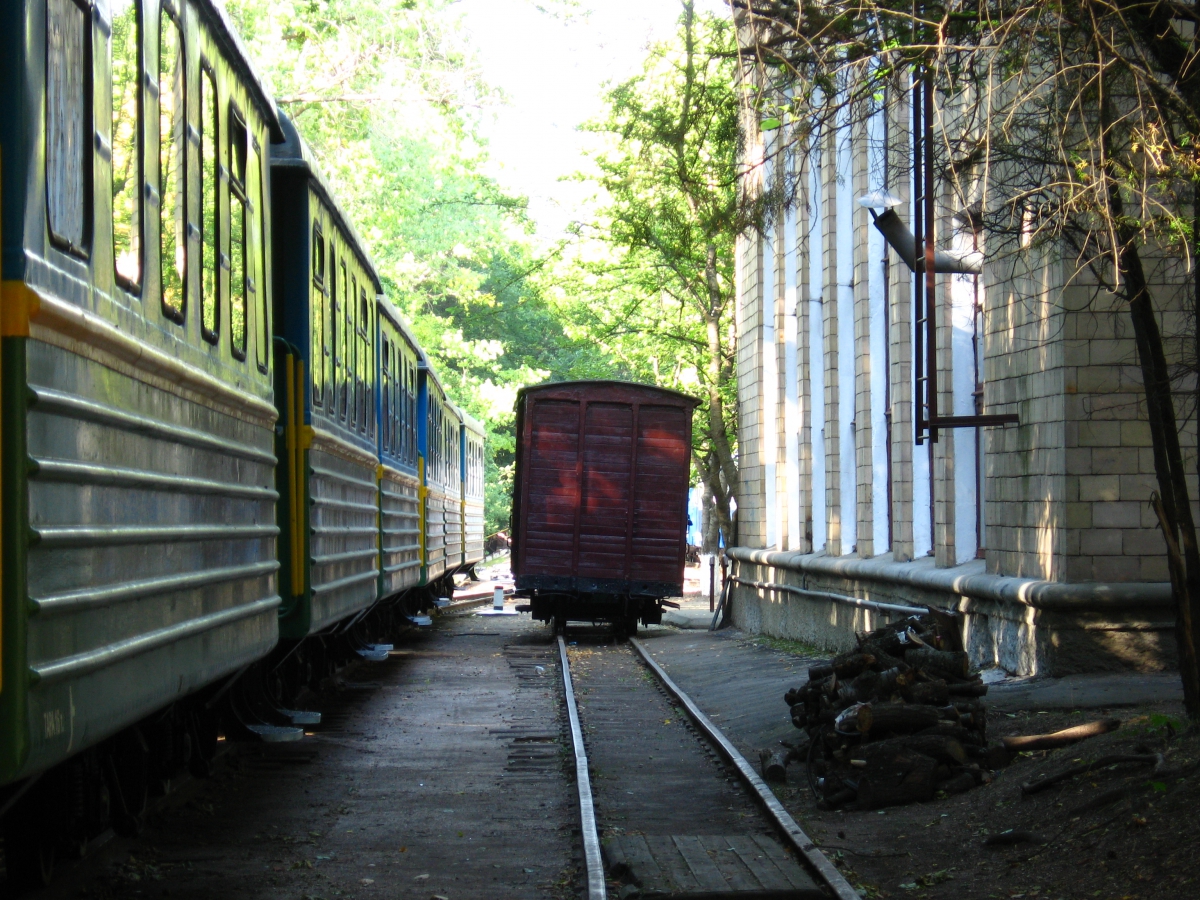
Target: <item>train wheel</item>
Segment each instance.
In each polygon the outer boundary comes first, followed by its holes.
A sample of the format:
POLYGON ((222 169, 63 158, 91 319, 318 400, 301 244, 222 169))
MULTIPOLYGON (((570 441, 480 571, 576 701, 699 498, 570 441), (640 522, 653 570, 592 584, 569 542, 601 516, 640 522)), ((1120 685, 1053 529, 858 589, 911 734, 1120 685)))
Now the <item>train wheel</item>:
POLYGON ((566 623, 566 618, 565 614, 555 614, 553 621, 553 633, 556 635, 565 635, 566 623))
POLYGON ((135 726, 118 735, 108 756, 108 772, 111 790, 114 796, 112 823, 115 833, 124 836, 137 836, 144 826, 144 815, 148 800, 148 774, 149 752, 143 737, 135 726))

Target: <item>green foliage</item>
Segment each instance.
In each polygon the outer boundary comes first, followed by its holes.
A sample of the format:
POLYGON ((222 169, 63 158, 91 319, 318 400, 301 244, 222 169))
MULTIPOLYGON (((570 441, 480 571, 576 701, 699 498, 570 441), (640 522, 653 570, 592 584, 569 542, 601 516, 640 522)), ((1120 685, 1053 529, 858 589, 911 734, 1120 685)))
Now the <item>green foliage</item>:
POLYGON ((734 239, 739 230, 737 184, 739 141, 732 25, 724 18, 699 14, 685 1, 675 39, 652 47, 641 73, 609 91, 607 115, 588 127, 604 139, 604 149, 593 156, 597 172, 579 176, 596 182, 606 201, 595 220, 580 227, 580 240, 556 271, 555 298, 574 335, 589 337, 609 358, 620 376, 682 390, 706 399, 696 415, 694 460, 700 477, 712 490, 727 526, 729 500, 736 486, 732 411, 736 401, 732 323, 734 239))
POLYGON ((293 119, 372 256, 388 296, 408 318, 454 400, 485 425, 488 437, 486 460, 487 531, 507 528, 513 452, 513 401, 520 386, 577 371, 595 371, 595 352, 583 340, 568 337, 528 276, 537 267, 528 253, 524 198, 508 196, 482 172, 487 150, 477 134, 476 114, 495 98, 479 78, 454 3, 446 0, 229 0, 227 6, 261 72, 269 78, 281 110, 293 119))

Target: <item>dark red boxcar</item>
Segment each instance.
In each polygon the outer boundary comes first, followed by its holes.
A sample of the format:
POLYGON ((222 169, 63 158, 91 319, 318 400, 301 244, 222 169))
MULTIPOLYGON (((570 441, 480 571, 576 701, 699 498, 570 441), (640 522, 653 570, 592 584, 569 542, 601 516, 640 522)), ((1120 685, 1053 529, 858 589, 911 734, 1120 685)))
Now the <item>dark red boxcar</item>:
POLYGON ((661 598, 681 595, 685 557, 692 415, 698 400, 677 392, 646 385, 608 381, 584 381, 541 385, 524 389, 518 394, 516 468, 513 504, 513 569, 518 595, 529 597, 533 616, 561 627, 568 618, 612 622, 631 630, 639 619, 649 624, 661 621, 661 598))

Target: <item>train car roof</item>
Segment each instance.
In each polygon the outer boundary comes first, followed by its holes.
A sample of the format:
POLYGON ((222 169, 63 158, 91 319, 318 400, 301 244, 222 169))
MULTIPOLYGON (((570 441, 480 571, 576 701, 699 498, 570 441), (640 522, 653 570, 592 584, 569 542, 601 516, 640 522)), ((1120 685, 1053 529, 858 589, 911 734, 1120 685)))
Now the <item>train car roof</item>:
POLYGON ((547 391, 576 387, 587 388, 609 387, 614 388, 633 388, 655 392, 672 396, 690 404, 693 408, 700 404, 701 400, 682 392, 649 384, 617 380, 589 379, 589 380, 546 382, 540 384, 526 386, 518 390, 517 399, 518 403, 525 395, 547 391))
POLYGON ((311 185, 328 208, 338 226, 347 237, 353 251, 369 274, 375 288, 376 295, 382 294, 382 285, 376 269, 354 226, 344 214, 319 168, 314 156, 287 114, 279 113, 279 117, 283 138, 271 146, 271 168, 297 169, 306 173, 311 185))
POLYGON ((456 406, 456 410, 460 416, 465 427, 481 435, 486 435, 485 429, 482 423, 475 419, 461 408, 456 406))
POLYGON ((423 347, 418 347, 419 351, 419 360, 418 367, 419 371, 423 371, 437 386, 444 396, 446 393, 445 388, 430 361, 427 353, 423 347))
POLYGON ((252 64, 247 50, 222 4, 214 0, 197 0, 197 4, 211 27, 215 38, 225 52, 229 62, 250 86, 250 96, 267 122, 272 142, 277 142, 286 139, 281 125, 281 116, 273 98, 271 88, 264 77, 259 75, 252 64))
POLYGON ((380 294, 377 298, 377 304, 380 311, 396 328, 409 343, 417 351, 419 356, 424 356, 418 341, 413 334, 410 327, 402 315, 385 295, 380 294))

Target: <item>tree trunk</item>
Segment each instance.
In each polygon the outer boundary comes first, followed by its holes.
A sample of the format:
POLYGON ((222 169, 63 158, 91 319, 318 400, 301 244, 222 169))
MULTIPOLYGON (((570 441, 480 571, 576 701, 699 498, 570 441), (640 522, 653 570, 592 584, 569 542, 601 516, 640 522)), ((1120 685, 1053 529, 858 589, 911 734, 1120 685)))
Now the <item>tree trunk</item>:
MULTIPOLYGON (((1170 376, 1160 331, 1134 236, 1124 227, 1119 232, 1123 244, 1118 255, 1121 281, 1127 294, 1145 392, 1159 494, 1154 504, 1168 548, 1168 565, 1176 607, 1176 638, 1186 711, 1192 719, 1200 719, 1200 660, 1197 655, 1200 637, 1197 633, 1200 604, 1200 554, 1187 485, 1171 389, 1170 376)), ((1119 198, 1113 206, 1119 221, 1121 206, 1119 198)))
POLYGON ((1170 372, 1157 319, 1138 247, 1138 236, 1127 222, 1109 124, 1114 116, 1107 100, 1101 99, 1102 134, 1109 213, 1118 244, 1115 250, 1119 285, 1129 305, 1152 439, 1153 457, 1159 492, 1154 504, 1168 550, 1168 566, 1176 608, 1176 637, 1185 708, 1191 719, 1200 720, 1200 660, 1197 655, 1200 639, 1200 554, 1188 490, 1171 387, 1170 372))

